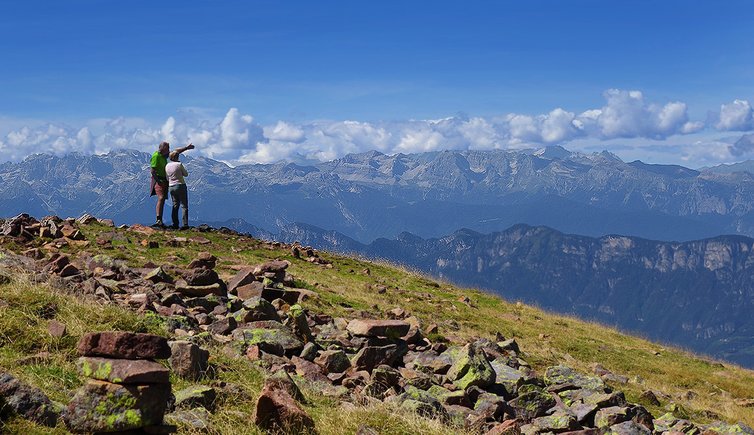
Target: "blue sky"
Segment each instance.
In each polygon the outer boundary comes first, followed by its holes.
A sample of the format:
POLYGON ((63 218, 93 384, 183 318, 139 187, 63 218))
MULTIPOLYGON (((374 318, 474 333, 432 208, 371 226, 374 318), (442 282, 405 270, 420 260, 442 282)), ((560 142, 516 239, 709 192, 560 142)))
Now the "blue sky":
POLYGON ((748 153, 724 151, 752 128, 750 99, 754 98, 754 3, 746 1, 562 1, 392 2, 142 1, 116 2, 76 1, 4 2, 0 8, 0 149, 10 150, 6 158, 17 159, 33 150, 59 152, 101 152, 120 146, 149 149, 161 135, 177 141, 194 140, 207 155, 232 162, 289 159, 325 159, 373 147, 389 153, 450 148, 514 148, 558 144, 573 148, 601 147, 614 150, 624 158, 698 165, 749 158, 748 153), (553 118, 562 130, 545 131, 553 118), (427 121, 456 117, 440 126, 427 121), (721 114, 722 104, 732 109, 721 114))

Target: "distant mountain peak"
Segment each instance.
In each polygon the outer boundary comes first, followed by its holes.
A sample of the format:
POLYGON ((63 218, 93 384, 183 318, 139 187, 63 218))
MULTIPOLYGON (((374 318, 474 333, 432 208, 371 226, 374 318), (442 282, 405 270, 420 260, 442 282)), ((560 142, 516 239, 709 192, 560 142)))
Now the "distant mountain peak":
POLYGON ((553 159, 566 159, 570 158, 573 154, 572 152, 559 145, 554 145, 538 149, 532 154, 538 157, 552 160, 553 159))

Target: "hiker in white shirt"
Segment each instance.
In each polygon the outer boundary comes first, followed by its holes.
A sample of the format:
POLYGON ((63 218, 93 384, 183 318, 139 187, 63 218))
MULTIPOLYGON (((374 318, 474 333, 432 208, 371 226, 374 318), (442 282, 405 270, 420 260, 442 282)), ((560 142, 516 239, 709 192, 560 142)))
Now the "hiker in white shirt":
POLYGON ((180 206, 183 210, 183 226, 179 228, 184 230, 189 228, 188 221, 188 192, 184 177, 188 176, 188 172, 179 159, 181 153, 177 152, 172 152, 169 156, 170 162, 168 162, 165 168, 169 186, 168 190, 172 199, 172 229, 179 229, 178 212, 180 206))

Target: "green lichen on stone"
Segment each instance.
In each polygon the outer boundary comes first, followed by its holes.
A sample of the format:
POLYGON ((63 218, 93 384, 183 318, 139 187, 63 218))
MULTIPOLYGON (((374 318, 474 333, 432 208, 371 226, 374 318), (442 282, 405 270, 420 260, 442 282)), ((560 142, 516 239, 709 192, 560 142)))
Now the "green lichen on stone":
POLYGON ((729 424, 722 422, 714 422, 706 427, 707 430, 721 434, 744 434, 751 435, 754 431, 749 427, 741 423, 733 424, 729 424))
POLYGON ((294 318, 304 315, 304 310, 302 306, 298 304, 295 304, 290 307, 289 311, 289 315, 294 318))
POLYGON ((465 389, 471 386, 485 387, 494 384, 496 375, 494 370, 486 358, 482 351, 471 343, 463 348, 460 356, 451 367, 446 376, 452 380, 455 385, 462 389, 465 389))
POLYGON ((575 421, 573 417, 562 413, 560 413, 542 417, 534 419, 533 424, 541 430, 544 431, 555 431, 560 432, 571 428, 575 421))
POLYGON ((545 371, 544 380, 547 385, 554 385, 571 384, 580 388, 600 391, 604 391, 605 387, 604 382, 599 377, 584 375, 567 366, 560 365, 550 367, 545 371))

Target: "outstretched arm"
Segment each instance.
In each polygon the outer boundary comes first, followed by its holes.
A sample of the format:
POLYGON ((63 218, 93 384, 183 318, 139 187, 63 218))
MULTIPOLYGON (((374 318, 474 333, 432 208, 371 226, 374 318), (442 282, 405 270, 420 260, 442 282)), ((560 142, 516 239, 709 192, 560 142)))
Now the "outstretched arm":
POLYGON ((175 151, 180 154, 188 150, 194 149, 196 147, 191 143, 184 147, 178 148, 175 151))

